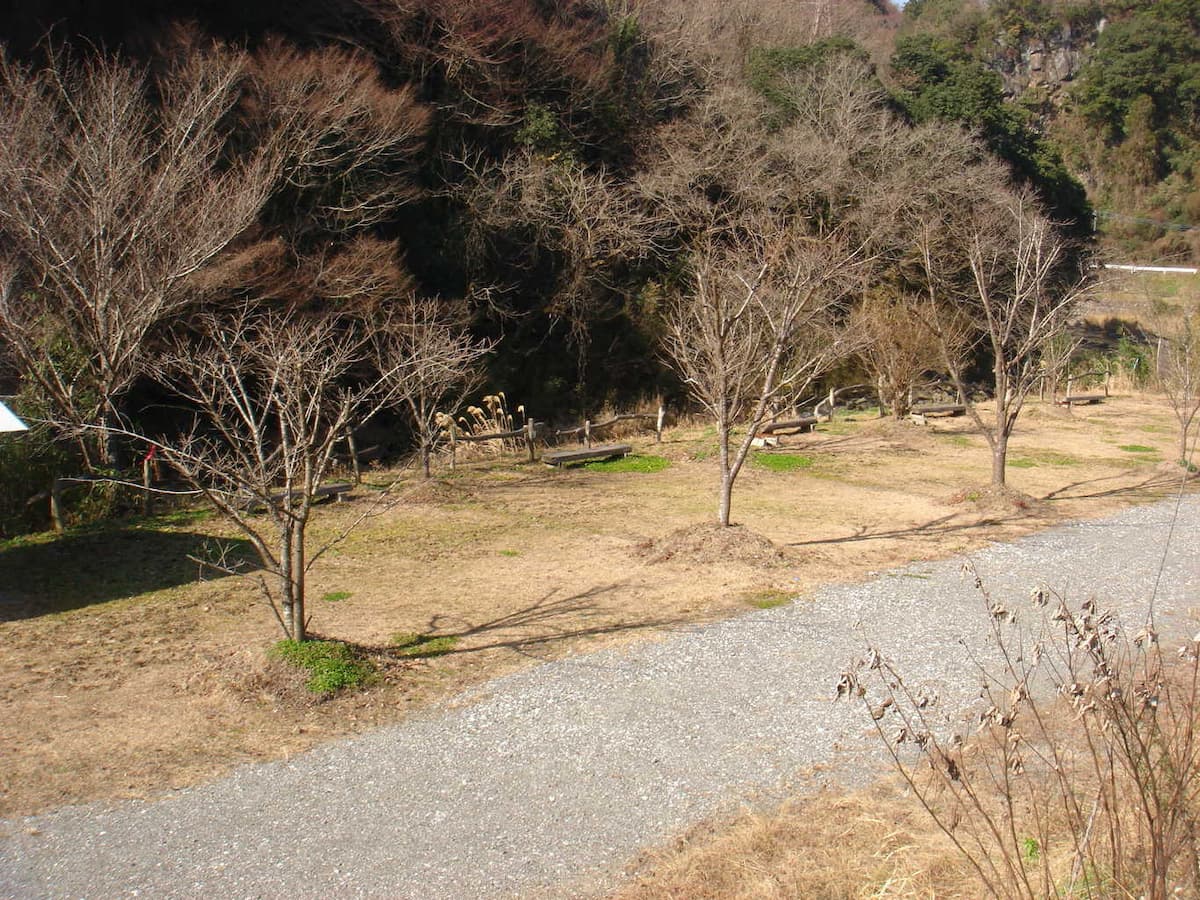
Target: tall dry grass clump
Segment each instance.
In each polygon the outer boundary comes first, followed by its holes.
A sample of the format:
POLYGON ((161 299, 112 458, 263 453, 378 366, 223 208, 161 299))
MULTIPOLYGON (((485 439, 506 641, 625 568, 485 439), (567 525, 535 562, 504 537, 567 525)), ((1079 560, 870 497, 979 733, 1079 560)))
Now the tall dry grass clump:
POLYGON ((479 405, 468 405, 464 413, 457 416, 440 412, 435 414, 435 422, 437 429, 437 447, 443 453, 454 453, 460 457, 473 458, 494 457, 519 450, 525 443, 520 437, 497 438, 489 440, 477 440, 485 435, 504 434, 519 430, 525 426, 525 408, 522 404, 511 410, 504 390, 483 396, 479 405), (454 445, 454 437, 465 437, 469 442, 454 445))
POLYGON ((647 859, 648 870, 616 896, 617 900, 777 900, 784 898, 821 898, 825 900, 914 897, 966 900, 980 896, 979 882, 961 862, 952 845, 899 783, 888 779, 856 793, 824 793, 806 801, 789 804, 769 814, 745 812, 714 834, 711 826, 688 833, 675 846, 647 859))
POLYGON ((1031 608, 1036 626, 1032 632, 1017 627, 1017 611, 994 599, 974 575, 991 623, 994 661, 978 661, 983 688, 973 736, 939 713, 936 692, 908 681, 897 665, 872 649, 843 675, 838 691, 863 703, 902 778, 993 897, 1142 897, 1155 900, 1200 894, 1200 803, 1200 749, 1197 732, 1200 634, 1170 653, 1161 646, 1152 622, 1134 630, 1089 601, 1076 608, 1040 589, 1033 594, 1031 608))

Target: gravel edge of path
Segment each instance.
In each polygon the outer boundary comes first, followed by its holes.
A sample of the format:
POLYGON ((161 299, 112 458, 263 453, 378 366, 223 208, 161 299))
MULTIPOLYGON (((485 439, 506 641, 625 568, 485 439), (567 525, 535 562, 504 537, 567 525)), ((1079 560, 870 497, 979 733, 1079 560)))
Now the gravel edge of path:
MULTIPOLYGON (((987 630, 978 595, 962 574, 961 558, 891 569, 867 583, 823 588, 802 602, 677 631, 660 640, 578 655, 508 675, 401 724, 324 746, 292 759, 241 767, 228 777, 154 800, 95 803, 0 823, 0 895, 14 897, 480 897, 584 893, 604 888, 640 850, 748 795, 774 789, 816 767, 832 766, 828 776, 853 781, 879 759, 857 706, 832 702, 839 671, 869 642, 902 661, 912 680, 937 685, 947 709, 966 709, 976 692, 966 649, 979 653, 987 630)), ((1200 568, 1189 548, 1200 524, 1200 498, 1191 496, 1060 526, 968 555, 994 597, 1017 605, 1043 584, 1073 599, 1085 594, 1131 618, 1143 615, 1159 565, 1164 570, 1157 605, 1160 628, 1183 627, 1200 587, 1200 568), (1160 544, 1178 507, 1174 543, 1164 559, 1160 544)))

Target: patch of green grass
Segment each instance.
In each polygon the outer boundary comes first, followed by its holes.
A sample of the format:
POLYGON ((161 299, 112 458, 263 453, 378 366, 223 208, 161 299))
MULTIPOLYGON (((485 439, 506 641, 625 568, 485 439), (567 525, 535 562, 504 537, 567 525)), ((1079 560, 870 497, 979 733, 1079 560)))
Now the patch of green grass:
POLYGON ((601 460, 583 463, 581 467, 591 471, 624 473, 625 472, 652 473, 661 471, 669 467, 669 459, 657 456, 644 456, 636 454, 632 454, 622 458, 606 460, 601 460))
POLYGON ((1037 462, 1031 458, 1023 457, 1009 457, 1006 462, 1007 468, 1032 468, 1036 466, 1037 462))
POLYGON ((270 650, 271 656, 310 673, 306 686, 309 691, 319 694, 331 694, 344 689, 358 687, 368 683, 375 673, 375 669, 371 662, 361 657, 353 648, 343 642, 318 640, 301 642, 285 640, 277 643, 270 650))
POLYGON ((349 599, 352 595, 352 593, 348 591, 332 591, 326 593, 321 596, 320 601, 334 603, 349 599))
POLYGON ((813 458, 797 454, 775 453, 757 453, 752 457, 755 464, 770 471, 779 472, 787 472, 811 468, 814 463, 813 458))
POLYGON ((215 514, 214 510, 203 507, 190 507, 173 510, 154 516, 153 520, 160 525, 175 526, 189 525, 204 522, 213 518, 215 514))
POLYGON ((960 447, 972 447, 972 442, 968 436, 959 434, 946 433, 939 435, 945 442, 953 446, 960 447))
POLYGON ((506 557, 518 557, 521 555, 520 551, 509 549, 503 549, 498 551, 499 555, 506 557))
POLYGON ((1157 452, 1156 448, 1143 445, 1133 444, 1129 444, 1125 445, 1119 445, 1118 448, 1123 451, 1131 453, 1155 453, 1157 452))
POLYGON ((1160 434, 1171 433, 1174 429, 1170 426, 1155 424, 1147 424, 1141 426, 1140 429, 1143 432, 1153 434, 1160 434))
POLYGON ((747 604, 759 609, 771 609, 787 604, 793 599, 794 595, 780 590, 765 590, 748 594, 743 598, 747 604))
POLYGON ((847 418, 853 421, 857 420, 872 419, 876 419, 880 418, 880 408, 875 404, 874 406, 866 406, 852 410, 850 414, 847 418))
POLYGON ((392 642, 399 655, 408 658, 428 658, 443 655, 452 651, 458 642, 458 638, 450 635, 435 637, 425 634, 414 632, 400 632, 393 635, 392 642))

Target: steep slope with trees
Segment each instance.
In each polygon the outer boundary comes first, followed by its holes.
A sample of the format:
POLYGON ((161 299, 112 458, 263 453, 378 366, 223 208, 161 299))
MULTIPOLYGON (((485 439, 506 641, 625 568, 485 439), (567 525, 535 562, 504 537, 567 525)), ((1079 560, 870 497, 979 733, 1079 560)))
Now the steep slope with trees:
POLYGON ((1143 259, 1195 260, 1200 246, 1200 187, 1195 164, 1200 147, 1200 7, 1192 0, 1084 0, 1078 3, 1061 0, 911 0, 898 36, 895 70, 901 99, 917 116, 933 113, 981 125, 994 149, 1027 176, 1042 173, 1067 193, 1040 191, 1060 218, 1085 212, 1062 177, 1067 170, 1085 186, 1101 236, 1115 251, 1143 259))

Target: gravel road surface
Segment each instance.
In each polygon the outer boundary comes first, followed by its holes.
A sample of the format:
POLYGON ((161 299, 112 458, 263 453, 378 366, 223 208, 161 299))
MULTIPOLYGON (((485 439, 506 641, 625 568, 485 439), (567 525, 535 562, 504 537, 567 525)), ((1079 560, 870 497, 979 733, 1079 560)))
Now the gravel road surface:
MULTIPOLYGON (((554 894, 577 896, 604 887, 638 850, 738 800, 819 777, 864 778, 876 759, 860 706, 832 701, 839 672, 870 641, 900 661, 909 678, 939 683, 943 706, 968 703, 978 685, 964 647, 979 647, 986 629, 982 606, 958 559, 881 573, 866 585, 832 587, 791 605, 672 633, 662 640, 572 657, 491 682, 468 698, 403 723, 282 761, 241 768, 227 778, 148 802, 96 803, 0 823, 0 897, 375 897, 464 898, 554 894)), ((1196 555, 1200 498, 1190 496, 1177 507, 1174 500, 1056 529, 970 555, 994 597, 1024 608, 1031 589, 1043 584, 1078 603, 1089 596, 1133 621, 1143 616, 1161 568, 1155 604, 1161 631, 1197 627, 1189 620, 1200 601, 1200 562, 1196 555)))

